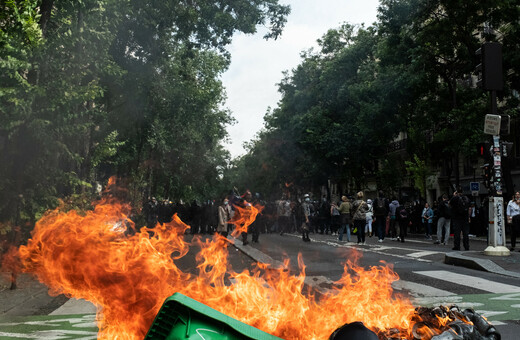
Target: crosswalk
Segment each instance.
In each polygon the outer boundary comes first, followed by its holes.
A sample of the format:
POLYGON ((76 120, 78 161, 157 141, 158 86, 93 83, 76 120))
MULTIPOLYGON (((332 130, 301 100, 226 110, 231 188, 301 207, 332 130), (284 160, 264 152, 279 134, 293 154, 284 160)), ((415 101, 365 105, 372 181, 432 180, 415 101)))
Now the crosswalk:
MULTIPOLYGON (((495 325, 500 325, 509 320, 520 320, 520 286, 495 281, 480 277, 478 271, 473 275, 466 275, 459 273, 459 267, 449 267, 445 270, 430 270, 412 271, 417 277, 417 282, 406 280, 399 280, 392 284, 394 291, 403 293, 411 298, 412 303, 417 306, 430 307, 442 305, 447 306, 456 305, 461 308, 472 308, 478 313, 484 316, 495 325), (440 280, 450 284, 442 286, 452 287, 454 291, 440 289, 435 286, 435 280, 440 280), (478 290, 484 292, 480 294, 460 294, 469 288, 473 291, 478 290), (426 277, 431 284, 424 284, 425 280, 418 277, 426 277)), ((362 252, 368 252, 400 259, 411 260, 426 264, 434 262, 431 258, 446 252, 426 250, 418 250, 401 246, 397 243, 393 243, 369 245, 359 247, 355 243, 340 242, 336 240, 315 239, 314 242, 326 244, 330 246, 345 248, 354 248, 362 252)), ((306 283, 310 285, 316 284, 317 289, 321 283, 331 283, 331 279, 321 277, 306 277, 306 283)))
POLYGON ((479 289, 485 291, 490 292, 485 294, 456 294, 449 291, 438 289, 434 287, 422 284, 400 280, 393 284, 394 290, 408 293, 412 298, 412 302, 417 306, 431 307, 441 305, 447 306, 456 305, 462 308, 472 308, 478 313, 486 317, 492 324, 497 325, 503 324, 503 321, 514 320, 520 320, 520 287, 513 286, 472 276, 459 274, 447 271, 422 271, 417 274, 448 281, 454 285, 461 285, 479 289))

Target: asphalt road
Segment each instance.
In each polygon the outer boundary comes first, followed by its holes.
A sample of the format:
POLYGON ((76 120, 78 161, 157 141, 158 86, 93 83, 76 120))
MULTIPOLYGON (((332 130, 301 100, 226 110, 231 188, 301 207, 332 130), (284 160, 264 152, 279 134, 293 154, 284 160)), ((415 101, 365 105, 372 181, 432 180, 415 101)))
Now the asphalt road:
MULTIPOLYGON (((260 242, 243 248, 252 247, 271 257, 276 262, 289 258, 292 271, 297 272, 297 256, 300 252, 306 266, 307 282, 325 286, 323 282, 335 281, 341 277, 345 260, 354 257, 354 251, 363 253, 358 262, 361 267, 380 266, 382 261, 391 265, 401 279, 393 284, 394 290, 409 296, 416 306, 431 307, 441 305, 447 306, 454 304, 462 308, 474 308, 476 312, 488 318, 497 328, 504 339, 517 339, 520 332, 520 278, 500 275, 493 273, 445 264, 444 259, 446 254, 452 252, 452 245, 437 245, 418 234, 403 243, 386 239, 380 244, 375 237, 366 239, 366 245, 358 245, 353 242, 338 241, 337 236, 312 234, 310 243, 302 242, 301 236, 294 234, 267 234, 260 237, 260 242)), ((471 240, 472 251, 483 251, 488 244, 482 240, 471 240)), ((356 241, 355 236, 351 241, 356 241)))

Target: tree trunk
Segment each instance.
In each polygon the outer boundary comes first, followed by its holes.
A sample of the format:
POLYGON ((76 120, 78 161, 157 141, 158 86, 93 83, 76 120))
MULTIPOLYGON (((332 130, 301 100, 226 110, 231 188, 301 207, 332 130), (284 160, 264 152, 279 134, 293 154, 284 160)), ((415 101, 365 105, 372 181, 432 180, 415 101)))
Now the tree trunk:
POLYGON ((40 6, 40 13, 41 15, 39 24, 42 31, 42 35, 45 39, 47 31, 47 25, 50 20, 51 17, 54 0, 42 0, 42 2, 40 6))

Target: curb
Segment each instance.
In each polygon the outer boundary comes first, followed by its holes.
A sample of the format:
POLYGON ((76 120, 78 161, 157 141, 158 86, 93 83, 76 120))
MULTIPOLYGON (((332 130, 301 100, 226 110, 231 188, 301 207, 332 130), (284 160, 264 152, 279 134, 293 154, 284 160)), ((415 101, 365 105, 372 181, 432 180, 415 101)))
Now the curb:
POLYGON ((466 256, 457 252, 446 253, 445 256, 444 263, 468 268, 483 271, 489 272, 497 274, 511 277, 520 278, 520 273, 509 271, 504 269, 492 261, 487 259, 477 259, 466 256))
POLYGON ((257 249, 247 245, 244 246, 242 242, 230 235, 227 239, 233 246, 252 259, 257 262, 267 264, 272 268, 285 268, 285 266, 282 262, 275 260, 266 254, 257 249))

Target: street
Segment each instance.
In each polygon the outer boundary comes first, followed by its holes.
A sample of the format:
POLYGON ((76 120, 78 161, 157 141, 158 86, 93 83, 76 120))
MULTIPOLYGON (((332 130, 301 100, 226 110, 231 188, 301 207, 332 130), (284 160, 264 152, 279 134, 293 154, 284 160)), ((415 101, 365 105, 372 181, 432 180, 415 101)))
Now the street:
MULTIPOLYGON (((447 246, 433 244, 432 240, 426 240, 422 234, 410 237, 403 243, 386 239, 379 244, 376 237, 367 238, 367 246, 356 246, 356 236, 352 238, 350 243, 337 241, 337 237, 317 234, 311 236, 312 242, 304 244, 299 235, 287 235, 269 234, 262 237, 259 244, 254 246, 277 261, 282 261, 284 257, 289 257, 293 266, 297 265, 297 254, 301 251, 306 267, 307 278, 306 282, 322 289, 341 277, 343 271, 342 262, 351 257, 354 249, 363 253, 358 263, 365 268, 372 266, 381 266, 381 260, 391 265, 401 279, 393 283, 394 290, 404 293, 411 298, 415 306, 428 307, 442 305, 448 306, 453 304, 463 308, 474 308, 476 312, 486 317, 499 331, 504 339, 516 339, 520 328, 520 275, 518 275, 520 256, 518 252, 512 252, 510 257, 500 258, 509 269, 516 269, 515 277, 450 265, 444 263, 446 254, 452 254, 453 239, 447 246)), ((480 255, 486 247, 485 240, 470 239, 470 252, 455 252, 462 254, 484 257, 480 255)), ((498 260, 488 256, 490 260, 498 260)))
MULTIPOLYGON (((341 277, 345 260, 354 258, 357 250, 361 255, 358 264, 365 268, 383 265, 382 261, 392 266, 401 279, 393 283, 394 291, 412 299, 414 305, 426 307, 455 304, 461 308, 473 308, 496 326, 503 339, 513 339, 520 330, 520 275, 514 277, 445 264, 444 259, 447 253, 452 253, 451 246, 435 245, 421 235, 412 236, 402 243, 387 239, 382 243, 378 243, 375 237, 367 238, 367 245, 359 246, 351 242, 340 242, 332 235, 311 234, 311 243, 304 243, 299 235, 261 234, 260 243, 245 246, 230 237, 235 246, 229 245, 229 258, 233 268, 238 271, 252 267, 256 260, 280 267, 285 259, 290 259, 290 272, 298 273, 298 253, 302 253, 302 258, 306 266, 306 284, 311 290, 324 292, 332 287, 333 283, 341 277)), ((3 302, 0 317, 0 339, 94 339, 98 336, 95 324, 95 309, 87 303, 68 299, 63 296, 50 297, 45 287, 24 275, 19 278, 19 288, 13 292, 7 289, 6 275, 2 277, 0 297, 3 302)), ((191 273, 196 273, 194 258, 196 250, 192 250, 178 263, 179 267, 191 273)), ((471 239, 471 252, 461 252, 480 254, 487 244, 483 240, 471 239)), ((520 260, 520 253, 516 252, 506 259, 499 259, 509 264, 509 269, 519 266, 514 262, 520 260)))

